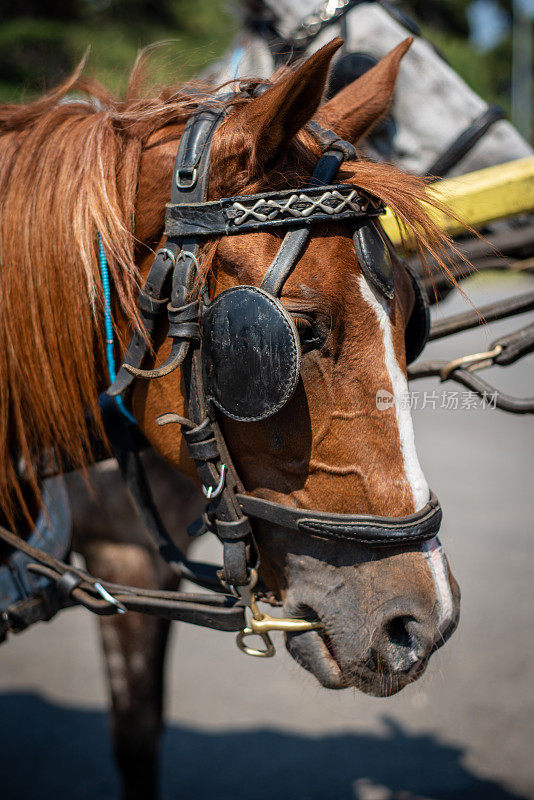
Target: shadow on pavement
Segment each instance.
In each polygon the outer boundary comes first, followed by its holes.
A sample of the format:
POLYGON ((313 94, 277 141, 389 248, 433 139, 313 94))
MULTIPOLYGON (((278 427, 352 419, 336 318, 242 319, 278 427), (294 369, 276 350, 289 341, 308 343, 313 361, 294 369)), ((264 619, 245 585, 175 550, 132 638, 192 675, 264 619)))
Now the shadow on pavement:
MULTIPOLYGON (((316 737, 276 732, 271 729, 207 732, 174 725, 167 728, 163 748, 163 800, 271 800, 276 797, 298 800, 527 800, 495 782, 480 779, 464 765, 462 749, 441 742, 430 735, 412 734, 385 716, 383 735, 352 733, 316 737)), ((0 795, 5 800, 113 800, 118 796, 118 782, 111 759, 106 713, 55 705, 33 694, 0 694, 0 795)))

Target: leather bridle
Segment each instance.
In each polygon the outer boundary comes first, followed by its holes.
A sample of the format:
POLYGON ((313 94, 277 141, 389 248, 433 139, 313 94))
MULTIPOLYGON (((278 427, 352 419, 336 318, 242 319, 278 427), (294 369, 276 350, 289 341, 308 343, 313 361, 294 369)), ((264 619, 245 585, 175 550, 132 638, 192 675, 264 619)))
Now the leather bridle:
MULTIPOLYGON (((295 508, 248 495, 233 464, 216 410, 206 397, 200 341, 199 316, 208 299, 197 286, 198 263, 203 237, 272 229, 280 226, 288 230, 280 248, 264 277, 262 288, 274 296, 280 296, 284 284, 310 236, 313 222, 349 221, 359 229, 377 230, 371 219, 383 210, 380 202, 361 191, 351 208, 344 207, 337 214, 316 199, 334 191, 341 197, 355 194, 353 185, 329 185, 343 160, 358 158, 352 145, 314 123, 310 129, 319 139, 323 152, 307 189, 295 190, 310 213, 270 217, 261 211, 281 208, 291 193, 283 191, 211 201, 207 200, 210 144, 214 133, 224 116, 220 110, 204 109, 189 119, 180 142, 174 168, 171 199, 166 215, 166 243, 158 252, 138 300, 146 334, 135 331, 116 379, 107 392, 112 396, 123 395, 138 377, 150 379, 168 374, 181 365, 186 392, 188 420, 171 412, 158 417, 158 425, 178 423, 209 503, 196 532, 212 531, 223 544, 223 568, 220 577, 224 586, 239 594, 246 586, 250 597, 251 571, 256 569, 258 556, 250 519, 256 519, 310 536, 337 541, 347 541, 367 547, 398 547, 418 545, 437 535, 441 521, 441 507, 433 494, 423 509, 407 517, 389 518, 366 515, 333 514, 322 511, 295 508), (141 368, 156 326, 167 308, 172 346, 170 356, 162 366, 147 370, 141 368), (165 295, 165 288, 172 281, 170 298, 165 295)), ((384 247, 383 264, 372 264, 373 282, 393 291, 389 250, 384 247)))

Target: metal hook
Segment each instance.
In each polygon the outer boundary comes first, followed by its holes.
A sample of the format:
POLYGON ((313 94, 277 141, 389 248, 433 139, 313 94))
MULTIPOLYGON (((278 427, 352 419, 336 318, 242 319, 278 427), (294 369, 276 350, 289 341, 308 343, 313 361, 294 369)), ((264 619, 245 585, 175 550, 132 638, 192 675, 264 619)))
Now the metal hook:
POLYGON ((174 267, 176 267, 176 255, 170 248, 166 247, 162 247, 160 248, 159 248, 156 254, 161 253, 165 254, 167 258, 169 258, 172 262, 174 267))
POLYGON ((185 260, 190 259, 194 264, 197 271, 201 268, 199 267, 199 263, 196 256, 192 251, 186 250, 180 250, 176 257, 176 263, 181 260, 185 260))
POLYGON ((191 171, 186 173, 185 175, 178 170, 175 176, 175 181, 177 188, 182 189, 190 189, 194 187, 197 181, 198 170, 195 166, 191 171))
POLYGON ((207 487, 204 485, 202 485, 202 490, 205 496, 208 500, 213 499, 219 496, 223 490, 225 481, 226 465, 223 463, 221 467, 220 478, 218 483, 216 487, 211 486, 207 487))
POLYGON ((499 355, 504 348, 500 345, 496 345, 492 350, 481 352, 460 357, 446 364, 440 371, 440 378, 443 383, 457 368, 465 369, 470 372, 485 368, 493 365, 495 357, 499 355))

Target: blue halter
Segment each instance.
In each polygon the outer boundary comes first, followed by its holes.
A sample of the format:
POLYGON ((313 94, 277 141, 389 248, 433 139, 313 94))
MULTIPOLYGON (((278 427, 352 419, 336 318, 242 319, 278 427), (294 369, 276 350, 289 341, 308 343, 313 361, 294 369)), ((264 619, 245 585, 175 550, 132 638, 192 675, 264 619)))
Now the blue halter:
MULTIPOLYGON (((106 356, 108 375, 110 383, 113 383, 116 377, 116 370, 114 354, 114 336, 110 300, 110 286, 108 265, 100 233, 98 235, 99 257, 99 264, 104 297, 104 307, 105 315, 104 319, 106 342, 106 356)), ((122 397, 119 395, 113 398, 116 405, 125 418, 133 425, 137 425, 137 421, 125 406, 122 397)))

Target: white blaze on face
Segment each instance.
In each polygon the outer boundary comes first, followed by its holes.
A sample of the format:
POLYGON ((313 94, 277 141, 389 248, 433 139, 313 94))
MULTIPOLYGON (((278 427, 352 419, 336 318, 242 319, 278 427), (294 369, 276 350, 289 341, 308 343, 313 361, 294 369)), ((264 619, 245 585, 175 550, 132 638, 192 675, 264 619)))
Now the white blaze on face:
MULTIPOLYGON (((421 468, 416 451, 413 425, 408 402, 408 387, 406 378, 397 360, 393 344, 392 328, 386 301, 371 288, 363 274, 359 278, 359 286, 362 297, 374 309, 382 334, 385 366, 390 380, 393 394, 393 403, 396 414, 400 445, 404 464, 405 478, 411 489, 416 511, 420 510, 429 501, 429 488, 421 468)), ((421 548, 433 577, 439 609, 439 633, 443 634, 450 623, 453 615, 453 603, 446 562, 440 540, 436 537, 429 542, 424 543, 421 548)))
POLYGON ((393 403, 396 413, 400 444, 404 465, 406 479, 411 488, 416 511, 420 510, 429 501, 429 488, 421 468, 416 451, 413 425, 408 403, 406 401, 408 394, 408 387, 406 378, 398 363, 393 344, 391 324, 387 307, 385 300, 374 293, 362 274, 359 279, 360 290, 364 299, 373 309, 377 317, 382 335, 386 369, 391 383, 393 395, 393 403))
POLYGON ((429 541, 424 543, 421 548, 429 566, 434 582, 439 608, 438 634, 443 636, 453 619, 454 613, 454 606, 450 584, 447 564, 442 546, 437 536, 429 541))

